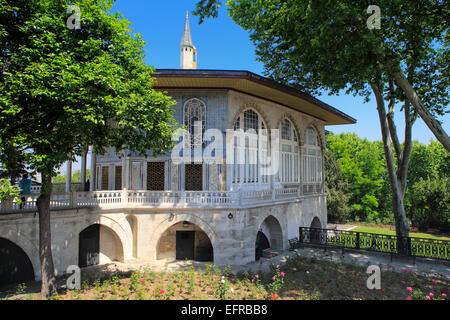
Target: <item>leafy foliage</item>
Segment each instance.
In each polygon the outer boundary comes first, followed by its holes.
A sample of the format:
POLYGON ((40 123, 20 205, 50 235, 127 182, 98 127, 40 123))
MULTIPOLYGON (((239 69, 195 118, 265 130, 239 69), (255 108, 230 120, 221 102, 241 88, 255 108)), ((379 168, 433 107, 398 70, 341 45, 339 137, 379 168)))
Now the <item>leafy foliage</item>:
MULTIPOLYGON (((371 92, 368 84, 379 74, 389 75, 395 69, 402 69, 408 74, 408 78, 426 106, 434 115, 443 115, 450 100, 449 81, 450 77, 449 60, 450 40, 446 23, 450 18, 445 1, 429 0, 421 0, 405 2, 400 0, 381 0, 376 3, 381 9, 381 28, 372 30, 367 27, 367 22, 371 14, 366 12, 371 2, 365 1, 341 0, 307 0, 271 1, 249 0, 231 0, 226 2, 229 16, 240 26, 250 32, 250 37, 256 47, 256 53, 259 60, 264 63, 266 74, 279 81, 296 87, 304 92, 320 95, 323 89, 335 94, 344 89, 349 93, 359 94, 368 98, 371 92)), ((209 17, 217 17, 221 0, 202 0, 197 3, 197 9, 194 14, 200 16, 200 22, 209 17)))
MULTIPOLYGON (((391 192, 384 163, 382 146, 379 141, 371 142, 360 138, 354 134, 343 134, 337 135, 330 133, 326 135, 327 147, 325 154, 325 164, 328 199, 327 197, 329 221, 353 221, 376 222, 387 224, 393 224, 393 214, 391 204, 391 192)), ((441 144, 432 140, 428 146, 415 141, 412 148, 405 203, 408 218, 411 222, 413 227, 418 227, 423 230, 430 228, 437 228, 445 231, 449 230, 450 209, 449 186, 450 172, 449 168, 450 156, 441 144)))
POLYGON ((351 195, 349 192, 349 183, 345 180, 339 163, 332 151, 327 148, 324 154, 324 164, 326 176, 325 175, 326 182, 327 206, 328 220, 334 222, 346 222, 349 217, 350 211, 349 202, 351 195))
POLYGON ((12 7, 11 1, 1 0, 1 15, 6 23, 0 26, 1 47, 0 60, 3 67, 0 77, 0 118, 1 147, 7 142, 13 143, 22 150, 26 148, 22 153, 33 169, 55 175, 55 168, 77 155, 81 155, 83 145, 93 145, 99 153, 107 146, 114 146, 118 150, 128 149, 144 154, 147 149, 153 149, 156 155, 171 147, 171 133, 174 121, 171 107, 173 103, 169 97, 152 89, 153 82, 152 75, 153 69, 144 63, 143 42, 140 35, 132 33, 129 22, 119 14, 108 13, 114 2, 110 0, 96 1, 70 1, 74 5, 78 5, 82 11, 81 30, 70 30, 66 25, 67 15, 61 14, 67 11, 68 2, 63 0, 43 1, 39 0, 15 1, 12 7))
POLYGON ((328 150, 338 159, 342 172, 342 176, 348 184, 351 192, 350 203, 351 209, 350 216, 351 220, 357 218, 361 220, 375 220, 379 215, 378 209, 379 205, 379 192, 384 180, 382 178, 385 170, 382 145, 378 142, 371 142, 365 139, 361 139, 355 134, 345 134, 335 135, 331 133, 326 136, 328 150))
POLYGON ((450 231, 450 182, 449 178, 438 178, 433 180, 430 179, 417 181, 410 189, 409 197, 410 201, 409 214, 413 226, 425 231, 429 228, 436 228, 444 232, 450 231))
POLYGON ((12 186, 8 180, 6 179, 0 179, 0 200, 3 200, 15 198, 20 204, 19 191, 20 193, 20 188, 16 186, 12 186))

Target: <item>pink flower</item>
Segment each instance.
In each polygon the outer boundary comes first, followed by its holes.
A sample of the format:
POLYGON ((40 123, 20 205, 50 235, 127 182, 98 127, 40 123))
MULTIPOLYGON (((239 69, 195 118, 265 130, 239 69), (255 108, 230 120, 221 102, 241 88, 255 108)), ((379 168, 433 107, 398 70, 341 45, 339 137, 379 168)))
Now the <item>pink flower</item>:
POLYGON ((409 293, 412 293, 413 290, 412 287, 408 287, 406 288, 409 293))
POLYGON ((411 270, 408 272, 412 275, 414 272, 415 271, 411 270))
POLYGON ((257 279, 259 278, 259 275, 257 275, 253 276, 257 279))
POLYGON ((431 300, 430 296, 426 296, 427 301, 428 300, 431 300))
POLYGON ((409 296, 407 300, 412 300, 411 296, 410 298, 409 296))
POLYGON ((280 266, 281 265, 277 265, 276 268, 278 269, 280 266))
POLYGON ((254 283, 255 281, 253 278, 251 282, 254 283))
POLYGON ((142 285, 143 284, 146 282, 143 280, 140 281, 142 285))
POLYGON ((435 295, 433 293, 429 293, 429 296, 432 297, 435 295))
POLYGON ((281 272, 281 276, 284 277, 285 277, 285 273, 283 272, 281 272))
POLYGON ((165 291, 161 289, 159 292, 161 295, 165 293, 165 291))
POLYGON ((433 280, 432 279, 432 283, 433 285, 437 284, 437 281, 433 280))
POLYGON ((402 269, 403 274, 404 273, 405 273, 409 272, 405 269, 402 269))
POLYGON ((380 293, 384 293, 384 290, 382 289, 380 289, 380 293))
POLYGON ((442 293, 442 296, 446 297, 447 295, 444 293, 442 293))
POLYGON ((272 276, 272 280, 275 281, 276 279, 275 275, 273 278, 272 276))
POLYGON ((388 265, 388 268, 392 268, 392 265, 388 265))

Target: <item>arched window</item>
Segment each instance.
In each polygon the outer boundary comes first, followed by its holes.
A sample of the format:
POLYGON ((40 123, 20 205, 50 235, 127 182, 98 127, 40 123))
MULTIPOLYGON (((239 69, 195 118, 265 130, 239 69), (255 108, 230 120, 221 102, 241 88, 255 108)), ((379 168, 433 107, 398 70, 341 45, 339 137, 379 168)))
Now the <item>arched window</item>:
POLYGON ((279 178, 280 182, 285 184, 292 183, 299 183, 300 180, 299 175, 299 151, 297 134, 291 122, 287 119, 283 119, 281 122, 280 157, 280 163, 279 178))
POLYGON ((189 134, 189 138, 184 141, 188 142, 186 147, 191 149, 198 148, 202 148, 204 142, 206 122, 206 107, 203 101, 196 98, 192 98, 185 103, 184 108, 184 124, 189 134))
POLYGON ((323 174, 322 153, 317 134, 315 130, 310 127, 307 131, 307 135, 305 145, 302 150, 302 169, 303 191, 305 194, 312 193, 318 193, 322 191, 323 179, 323 174))
POLYGON ((262 159, 267 159, 268 153, 268 143, 266 127, 262 119, 255 111, 248 109, 243 112, 237 119, 234 125, 235 135, 234 134, 233 149, 234 163, 232 171, 232 184, 255 185, 268 184, 269 181, 267 173, 268 171, 262 163, 262 159))

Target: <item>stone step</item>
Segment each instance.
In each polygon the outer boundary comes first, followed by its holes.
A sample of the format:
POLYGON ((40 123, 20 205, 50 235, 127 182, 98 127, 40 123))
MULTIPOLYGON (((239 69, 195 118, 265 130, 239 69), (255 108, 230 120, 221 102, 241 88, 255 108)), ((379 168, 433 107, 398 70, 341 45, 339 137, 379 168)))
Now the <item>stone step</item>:
POLYGON ((272 258, 280 254, 280 252, 269 248, 268 249, 264 249, 262 253, 262 257, 267 258, 272 258))

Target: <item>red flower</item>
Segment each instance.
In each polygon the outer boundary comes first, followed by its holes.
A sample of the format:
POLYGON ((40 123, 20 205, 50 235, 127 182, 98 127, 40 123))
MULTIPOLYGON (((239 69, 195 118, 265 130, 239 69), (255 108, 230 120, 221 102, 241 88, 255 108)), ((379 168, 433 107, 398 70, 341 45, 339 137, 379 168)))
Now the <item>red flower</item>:
POLYGON ((165 291, 161 289, 159 292, 161 295, 165 293, 165 291))
POLYGON ((407 300, 412 300, 411 296, 410 298, 409 296, 407 300))
POLYGON ((384 293, 384 290, 382 289, 380 289, 380 293, 384 293))
POLYGON ((142 285, 143 284, 146 282, 143 280, 140 281, 142 285))
POLYGON ((270 300, 274 300, 279 298, 279 295, 278 294, 274 294, 270 299, 270 300))

